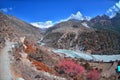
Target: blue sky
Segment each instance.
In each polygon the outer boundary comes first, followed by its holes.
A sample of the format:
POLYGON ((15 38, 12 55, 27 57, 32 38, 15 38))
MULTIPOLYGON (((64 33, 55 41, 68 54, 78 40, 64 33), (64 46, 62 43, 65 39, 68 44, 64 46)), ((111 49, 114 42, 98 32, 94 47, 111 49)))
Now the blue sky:
POLYGON ((51 21, 51 26, 53 22, 59 21, 64 19, 68 19, 71 15, 72 14, 76 15, 79 10, 80 14, 87 16, 92 17, 99 15, 104 14, 111 8, 119 2, 119 0, 1 0, 0 3, 0 10, 12 15, 13 15, 21 19, 30 23, 35 22, 41 22, 40 24, 45 24, 42 22, 50 21, 51 21))

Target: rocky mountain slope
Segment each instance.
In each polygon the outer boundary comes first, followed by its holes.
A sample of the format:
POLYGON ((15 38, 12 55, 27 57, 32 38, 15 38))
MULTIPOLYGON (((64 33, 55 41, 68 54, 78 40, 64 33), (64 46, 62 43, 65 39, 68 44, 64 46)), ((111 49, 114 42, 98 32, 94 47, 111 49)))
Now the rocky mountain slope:
POLYGON ((18 19, 17 18, 6 14, 0 13, 0 47, 2 48, 4 44, 5 40, 5 38, 9 38, 13 40, 19 38, 20 37, 24 37, 24 36, 28 37, 32 39, 36 39, 40 38, 42 31, 39 29, 25 22, 18 19))
POLYGON ((107 16, 106 15, 100 16, 98 16, 94 18, 89 21, 81 21, 71 20, 57 24, 54 26, 48 29, 44 38, 43 41, 44 42, 48 44, 48 46, 55 47, 53 48, 67 49, 80 50, 88 52, 94 54, 119 54, 120 52, 120 36, 119 32, 120 24, 119 22, 120 18, 120 14, 117 13, 116 16, 111 19, 107 16))
POLYGON ((119 32, 120 32, 120 22, 119 24, 120 20, 120 13, 116 13, 116 14, 117 15, 112 18, 110 18, 106 15, 98 16, 90 20, 91 27, 98 29, 108 29, 113 30, 119 32))
POLYGON ((43 32, 42 30, 31 25, 25 22, 20 20, 15 17, 2 13, 0 13, 0 50, 0 72, 1 70, 2 74, 0 74, 0 80, 36 80, 40 79, 47 80, 51 80, 55 79, 56 80, 60 79, 61 80, 67 80, 63 78, 58 76, 58 74, 53 68, 60 60, 58 59, 62 59, 59 55, 53 54, 55 53, 50 52, 48 48, 41 47, 35 43, 41 38, 43 32))

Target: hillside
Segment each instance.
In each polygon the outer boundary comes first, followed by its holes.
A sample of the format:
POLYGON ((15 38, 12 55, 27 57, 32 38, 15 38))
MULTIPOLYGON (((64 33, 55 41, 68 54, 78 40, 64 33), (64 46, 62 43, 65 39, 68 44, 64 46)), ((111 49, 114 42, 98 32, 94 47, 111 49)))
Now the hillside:
POLYGON ((120 20, 120 13, 116 13, 116 15, 112 18, 110 18, 106 15, 98 16, 90 20, 90 26, 97 29, 106 29, 113 30, 119 32, 120 32, 120 22, 119 24, 120 20))
POLYGON ((32 39, 35 40, 39 39, 42 34, 42 30, 39 29, 25 22, 20 20, 15 17, 2 13, 0 13, 0 43, 1 49, 3 47, 5 40, 5 38, 9 38, 13 40, 17 39, 21 37, 25 37, 24 36, 32 39))
POLYGON ((98 16, 94 18, 89 21, 81 21, 71 20, 57 24, 54 26, 48 29, 43 40, 46 44, 47 45, 51 47, 63 49, 68 49, 84 51, 88 52, 92 54, 119 54, 120 52, 120 39, 119 28, 120 23, 118 23, 120 18, 119 17, 120 14, 117 14, 116 16, 111 19, 108 16, 104 15, 102 16, 98 16))

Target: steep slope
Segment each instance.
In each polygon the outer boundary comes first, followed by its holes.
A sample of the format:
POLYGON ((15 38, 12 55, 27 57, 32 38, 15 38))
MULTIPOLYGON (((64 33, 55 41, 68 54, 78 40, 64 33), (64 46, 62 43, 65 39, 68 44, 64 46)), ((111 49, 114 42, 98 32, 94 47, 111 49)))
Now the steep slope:
POLYGON ((111 19, 112 23, 112 25, 113 25, 115 30, 119 32, 120 32, 120 13, 117 13, 116 16, 111 19))
POLYGON ((57 42, 61 41, 59 40, 65 37, 67 37, 67 34, 72 33, 70 34, 75 34, 77 39, 77 35, 82 32, 86 32, 87 31, 88 32, 94 30, 91 28, 89 28, 86 21, 85 22, 83 21, 82 21, 71 20, 67 21, 59 23, 52 27, 47 30, 45 36, 43 40, 43 42, 47 43, 50 47, 51 46, 57 47, 56 43, 57 45, 57 42), (87 26, 87 27, 84 25, 82 24, 86 24, 87 26))
POLYGON ((36 40, 38 40, 41 38, 42 34, 43 31, 25 22, 20 20, 15 17, 1 13, 0 14, 0 47, 1 45, 0 52, 0 72, 3 72, 1 73, 0 74, 0 80, 36 80, 40 79, 49 80, 67 80, 61 77, 57 76, 57 72, 54 69, 55 64, 57 64, 60 60, 60 56, 55 54, 51 52, 50 52, 48 48, 41 47, 38 45, 37 44, 36 40), (26 38, 23 37, 25 36, 26 38), (8 41, 9 39, 9 43, 8 41), (12 44, 13 43, 15 44, 12 44))
POLYGON ((38 39, 41 35, 42 31, 39 29, 27 23, 16 18, 12 16, 1 13, 0 14, 0 46, 3 47, 5 41, 4 38, 9 38, 13 40, 16 38, 23 37, 24 36, 28 37, 32 39, 38 39))
POLYGON ((113 30, 119 32, 120 32, 120 22, 119 24, 120 20, 120 13, 116 13, 116 15, 112 18, 110 18, 106 15, 98 16, 90 20, 90 26, 97 29, 106 29, 113 30))
POLYGON ((86 51, 93 54, 119 54, 120 52, 120 35, 114 32, 109 31, 105 30, 94 30, 96 31, 86 32, 81 32, 77 34, 73 33, 68 33, 64 34, 58 33, 52 33, 46 36, 45 38, 48 37, 45 41, 48 41, 47 44, 56 48, 65 49, 70 49, 79 50, 86 51), (52 37, 53 36, 55 37, 52 37))
POLYGON ((97 16, 94 18, 90 20, 91 25, 93 28, 102 29, 100 28, 109 29, 113 28, 111 20, 107 15, 103 15, 101 16, 97 16))
POLYGON ((119 24, 120 24, 117 18, 119 18, 118 14, 117 16, 111 19, 108 16, 104 15, 102 16, 98 16, 90 21, 80 21, 72 20, 64 22, 57 24, 51 28, 47 30, 46 34, 43 40, 46 44, 47 45, 51 47, 65 49, 81 50, 84 51, 94 54, 119 54, 120 52, 120 35, 118 31, 115 29, 119 29, 119 24), (115 26, 116 22, 118 27, 115 26))

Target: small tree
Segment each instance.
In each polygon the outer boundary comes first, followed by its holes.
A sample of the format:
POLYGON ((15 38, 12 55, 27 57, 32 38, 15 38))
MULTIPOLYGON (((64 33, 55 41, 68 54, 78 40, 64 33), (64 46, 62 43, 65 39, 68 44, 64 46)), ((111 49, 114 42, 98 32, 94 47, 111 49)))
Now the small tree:
POLYGON ((85 72, 85 68, 82 66, 77 64, 72 60, 64 60, 58 64, 57 67, 59 70, 60 71, 62 71, 66 74, 71 75, 69 76, 74 75, 79 75, 84 73, 85 72))

